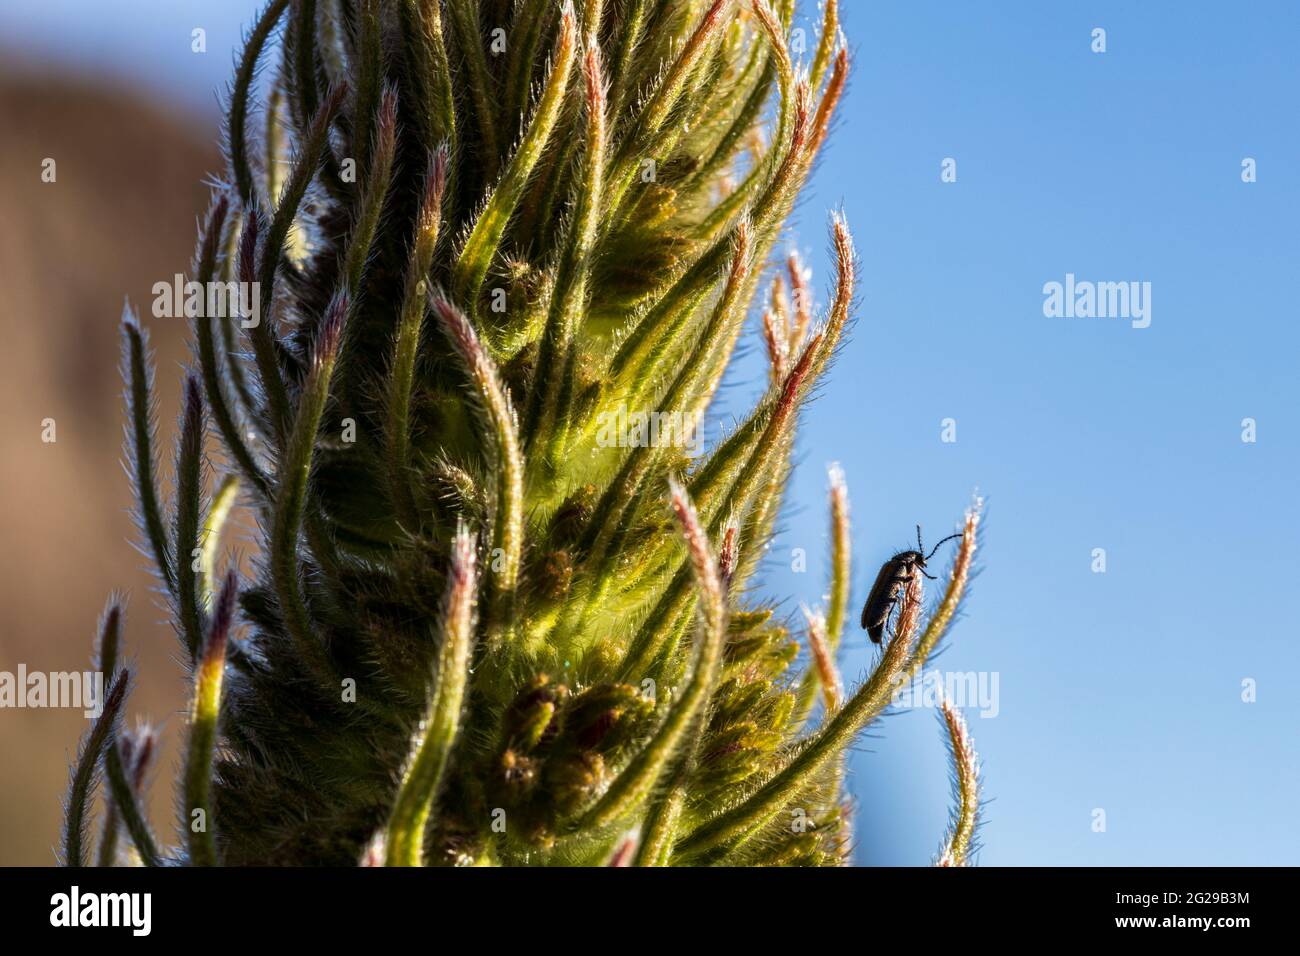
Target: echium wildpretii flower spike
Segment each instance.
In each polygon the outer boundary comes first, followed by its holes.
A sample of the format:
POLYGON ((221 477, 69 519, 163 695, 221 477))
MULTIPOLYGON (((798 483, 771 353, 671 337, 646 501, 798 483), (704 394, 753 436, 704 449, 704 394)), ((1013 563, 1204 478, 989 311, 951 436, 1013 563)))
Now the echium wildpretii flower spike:
MULTIPOLYGON (((178 846, 159 846, 141 810, 148 737, 117 735, 128 682, 116 659, 121 608, 106 614, 100 659, 111 689, 72 774, 63 854, 72 864, 88 860, 86 810, 102 765, 112 794, 99 860, 244 864, 841 864, 849 843, 843 786, 844 752, 944 637, 969 580, 978 512, 971 513, 942 601, 926 620, 918 576, 906 587, 892 638, 862 687, 845 689, 836 662, 851 598, 846 480, 832 473, 831 582, 824 611, 810 611, 804 642, 747 590, 780 514, 800 413, 845 337, 857 284, 852 238, 842 217, 832 223, 835 276, 825 312, 816 310, 809 274, 796 254, 774 261, 786 219, 829 132, 849 71, 836 0, 823 2, 816 45, 792 49, 793 0, 270 0, 250 32, 231 87, 226 122, 227 173, 202 221, 190 275, 208 295, 193 312, 193 370, 186 378, 173 484, 158 489, 151 364, 144 331, 129 312, 124 323, 129 451, 143 549, 155 565, 195 687, 179 799, 178 846), (772 381, 755 408, 708 451, 695 442, 756 303, 763 304, 772 381), (223 527, 242 510, 256 520, 259 553, 239 570, 223 549, 223 527), (277 36, 280 61, 261 109, 252 91, 277 36)), ((948 852, 964 862, 971 830, 964 800, 948 852)))

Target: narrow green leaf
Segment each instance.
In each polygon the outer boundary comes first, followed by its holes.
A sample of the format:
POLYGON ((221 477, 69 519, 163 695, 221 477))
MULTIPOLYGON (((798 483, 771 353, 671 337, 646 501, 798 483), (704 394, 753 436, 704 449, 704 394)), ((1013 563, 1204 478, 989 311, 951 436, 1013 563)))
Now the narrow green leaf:
POLYGON ((218 596, 196 668, 185 768, 185 789, 181 825, 188 838, 189 862, 196 866, 215 866, 218 862, 210 794, 212 769, 220 712, 227 645, 232 627, 237 589, 237 577, 233 570, 228 573, 218 596))
POLYGON ((68 793, 65 803, 62 857, 65 866, 83 867, 87 864, 86 833, 88 808, 98 784, 100 757, 107 741, 111 739, 123 705, 129 683, 129 672, 123 668, 113 682, 102 704, 102 710, 81 741, 78 757, 70 777, 68 793))
POLYGON ((648 0, 627 0, 618 34, 619 41, 616 45, 609 72, 612 84, 609 97, 610 107, 609 114, 611 126, 617 130, 624 120, 624 112, 628 99, 634 88, 635 76, 631 66, 646 29, 648 0))
POLYGON ((582 173, 577 185, 576 207, 566 235, 547 320, 540 345, 529 417, 535 424, 527 430, 531 437, 539 422, 550 421, 550 439, 545 453, 555 460, 563 454, 573 397, 576 336, 586 304, 588 275, 591 271, 590 259, 598 228, 598 219, 602 206, 606 140, 606 102, 605 79, 595 34, 587 36, 584 63, 586 128, 586 150, 582 163, 582 173))
POLYGON ((361 295, 365 268, 371 256, 376 232, 388 193, 395 153, 397 116, 397 90, 390 86, 383 89, 374 123, 373 155, 368 175, 364 184, 358 219, 354 224, 346 255, 344 270, 346 285, 356 295, 361 295))
MULTIPOLYGON (((252 485, 264 495, 266 488, 266 481, 245 442, 243 433, 232 412, 223 389, 221 369, 218 365, 212 326, 213 321, 221 321, 228 332, 236 320, 235 309, 223 309, 221 316, 210 316, 205 308, 194 319, 193 325, 200 369, 209 408, 227 449, 237 465, 243 470, 252 485)), ((215 199, 209 213, 194 266, 194 279, 206 288, 216 272, 217 248, 227 216, 229 196, 220 193, 215 199)))
POLYGON ((184 404, 177 443, 176 472, 177 495, 175 529, 175 543, 178 611, 183 635, 191 660, 198 654, 203 639, 199 595, 202 551, 199 545, 199 525, 202 506, 202 455, 205 433, 201 385, 196 377, 190 374, 184 384, 184 404))
MULTIPOLYGON (((116 831, 116 819, 120 818, 143 865, 151 868, 159 864, 155 841, 140 806, 139 793, 153 749, 153 735, 143 735, 140 740, 125 734, 106 743, 104 761, 110 796, 110 809, 114 817, 114 835, 116 831), (124 748, 130 756, 130 776, 123 756, 124 748)), ((101 865, 110 865, 113 857, 112 849, 101 850, 101 865)))
POLYGON ((460 525, 454 538, 442 617, 442 633, 428 703, 389 818, 386 843, 387 866, 422 866, 424 832, 459 733, 474 639, 474 617, 477 587, 475 541, 467 527, 460 525))
POLYGON ((978 756, 966 722, 952 702, 945 697, 940 702, 940 717, 945 729, 953 768, 955 804, 948 834, 936 864, 945 867, 967 866, 973 848, 979 813, 980 789, 978 756))
POLYGON ((257 73, 258 60, 267 41, 288 6, 288 0, 271 0, 256 22, 245 43, 232 89, 227 117, 227 153, 238 195, 243 205, 248 206, 255 202, 256 197, 248 152, 246 127, 250 92, 257 73))
POLYGON ((350 120, 351 138, 351 153, 358 171, 368 170, 372 163, 372 150, 375 142, 373 120, 379 108, 384 69, 379 0, 356 0, 356 17, 359 22, 357 33, 357 49, 353 64, 355 84, 350 120))
POLYGON ((412 489, 412 464, 410 458, 410 412, 418 351, 426 308, 429 274, 441 229, 443 204, 447 186, 448 152, 444 146, 432 154, 416 221, 416 230, 409 261, 388 387, 388 416, 386 436, 390 490, 395 509, 409 531, 416 532, 421 523, 412 489))
MULTIPOLYGON (((465 303, 472 316, 477 316, 483 283, 498 249, 507 226, 525 189, 530 174, 549 141, 563 102, 577 48, 575 16, 571 0, 565 0, 560 31, 549 76, 528 128, 476 222, 457 260, 454 275, 459 298, 465 303)), ((458 9, 466 5, 464 0, 458 0, 452 7, 458 9)))
POLYGON ((124 309, 123 322, 124 337, 123 376, 128 383, 127 402, 130 421, 126 449, 139 510, 140 521, 149 543, 157 570, 168 590, 175 595, 176 585, 172 557, 165 530, 156 483, 152 448, 156 433, 154 408, 152 396, 153 367, 147 346, 147 335, 128 304, 124 309))
POLYGON ((280 471, 280 482, 273 515, 270 542, 272 576, 286 626, 298 649, 304 663, 317 677, 333 682, 334 667, 314 628, 302 594, 298 555, 299 536, 302 530, 308 487, 321 420, 329 397, 330 386, 349 304, 348 295, 339 292, 330 304, 315 346, 312 365, 299 402, 298 414, 288 440, 280 471))
POLYGON ((489 72, 479 18, 479 0, 446 0, 446 5, 458 46, 467 68, 467 83, 473 102, 473 112, 476 117, 481 149, 480 158, 486 175, 490 178, 495 174, 500 155, 496 130, 496 104, 494 100, 493 82, 489 72))
POLYGON ((702 714, 715 685, 727 631, 727 607, 716 560, 694 507, 682 486, 673 480, 670 484, 670 495, 675 516, 686 541, 700 602, 700 634, 697 639, 688 678, 680 696, 668 704, 668 712, 650 740, 614 780, 598 801, 576 823, 573 829, 599 828, 618 821, 644 802, 702 714))
POLYGON ((490 581, 493 593, 501 598, 500 604, 493 602, 492 609, 498 619, 491 622, 496 625, 507 624, 511 621, 523 545, 523 462, 514 410, 496 367, 465 315, 439 295, 431 294, 431 308, 457 352, 474 387, 491 427, 496 478, 496 503, 493 512, 493 567, 495 575, 490 581))
MULTIPOLYGON (((292 7, 290 35, 293 55, 293 88, 300 107, 299 113, 301 125, 304 130, 318 111, 318 63, 316 53, 316 0, 293 0, 292 7)), ((276 193, 272 192, 268 198, 273 205, 276 200, 276 193)))
POLYGON ((276 275, 287 237, 308 186, 320 165, 327 144, 330 124, 341 105, 345 90, 337 87, 317 114, 307 138, 301 146, 290 177, 286 184, 262 245, 257 274, 261 314, 248 320, 248 329, 262 385, 267 395, 276 436, 282 445, 291 417, 288 394, 281 366, 278 341, 273 330, 271 319, 276 275))
MULTIPOLYGON (((836 464, 829 468, 830 488, 831 575, 828 608, 824 623, 825 657, 831 662, 841 639, 851 587, 851 544, 847 489, 843 470, 836 464)), ((827 688, 823 677, 828 665, 819 659, 809 669, 799 686, 795 715, 806 715, 811 708, 818 684, 827 688)), ((796 723, 801 725, 803 717, 797 717, 796 723)), ((810 639, 814 636, 810 627, 810 639)))
POLYGON ((407 87, 415 91, 412 108, 418 124, 420 139, 426 149, 432 151, 442 144, 454 143, 456 122, 451 86, 451 76, 443 34, 441 9, 438 0, 401 0, 399 10, 402 26, 402 35, 407 53, 407 87))
POLYGON ((220 550, 222 535, 228 517, 236 502, 240 485, 238 475, 228 473, 220 482, 213 496, 201 530, 200 590, 202 610, 206 613, 210 611, 214 595, 212 586, 215 579, 217 556, 220 550))

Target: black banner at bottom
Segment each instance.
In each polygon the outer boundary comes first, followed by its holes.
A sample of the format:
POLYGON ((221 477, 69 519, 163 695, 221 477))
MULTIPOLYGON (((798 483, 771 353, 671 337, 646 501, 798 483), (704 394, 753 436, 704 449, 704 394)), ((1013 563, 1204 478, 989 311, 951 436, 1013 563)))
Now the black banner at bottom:
POLYGON ((128 946, 149 941, 209 943, 292 941, 299 944, 395 941, 416 934, 436 947, 440 939, 507 947, 548 937, 591 950, 629 939, 660 947, 691 935, 697 943, 727 945, 752 939, 771 943, 788 933, 815 946, 831 937, 873 939, 873 927, 996 940, 1067 940, 1098 935, 1185 941, 1194 936, 1226 942, 1257 930, 1283 931, 1291 920, 1281 912, 1296 878, 1292 869, 1152 869, 981 868, 975 869, 705 870, 362 870, 0 869, 0 925, 8 942, 42 935, 82 943, 111 940, 128 946))

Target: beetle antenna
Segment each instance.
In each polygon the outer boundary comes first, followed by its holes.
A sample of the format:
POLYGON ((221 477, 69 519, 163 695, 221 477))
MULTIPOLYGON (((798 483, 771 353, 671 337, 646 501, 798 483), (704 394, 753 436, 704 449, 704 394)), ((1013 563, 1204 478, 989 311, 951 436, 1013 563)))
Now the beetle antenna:
POLYGON ((922 543, 921 530, 921 526, 918 524, 916 527, 917 533, 918 551, 924 555, 924 548, 922 543))
POLYGON ((962 533, 956 533, 945 538, 938 542, 935 547, 925 559, 927 561, 932 557, 943 544, 950 540, 953 540, 962 537, 962 533))

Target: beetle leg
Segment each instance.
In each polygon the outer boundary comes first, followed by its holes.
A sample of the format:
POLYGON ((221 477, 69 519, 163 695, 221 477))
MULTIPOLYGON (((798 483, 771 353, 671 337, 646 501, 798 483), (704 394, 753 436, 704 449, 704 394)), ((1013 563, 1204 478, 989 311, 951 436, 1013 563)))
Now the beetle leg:
POLYGON ((897 624, 897 620, 894 621, 894 626, 890 627, 890 618, 895 616, 894 611, 899 608, 901 614, 901 602, 894 600, 886 614, 886 630, 890 635, 894 635, 897 624))

